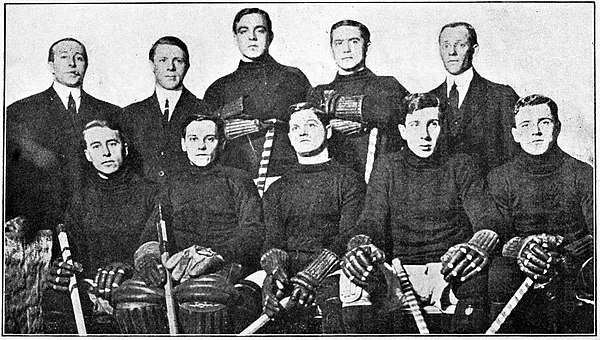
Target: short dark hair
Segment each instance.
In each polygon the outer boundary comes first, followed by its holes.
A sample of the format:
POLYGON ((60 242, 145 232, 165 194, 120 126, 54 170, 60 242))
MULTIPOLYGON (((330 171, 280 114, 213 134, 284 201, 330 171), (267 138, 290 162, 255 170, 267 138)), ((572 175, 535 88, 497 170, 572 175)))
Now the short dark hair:
POLYGON ((513 127, 516 127, 516 122, 515 118, 521 108, 529 106, 541 105, 545 104, 549 107, 551 115, 556 125, 560 126, 561 123, 558 116, 558 108, 556 103, 550 98, 540 94, 533 94, 521 98, 516 102, 514 110, 513 123, 513 127))
POLYGON ((438 38, 438 44, 441 37, 442 32, 447 28, 452 28, 461 26, 466 28, 468 33, 468 40, 470 44, 471 48, 472 47, 478 44, 477 34, 473 26, 470 24, 466 22, 453 22, 448 24, 444 25, 440 31, 438 38))
POLYGON ((117 136, 121 142, 123 146, 123 154, 125 157, 125 147, 127 147, 127 141, 128 139, 126 134, 121 127, 119 123, 111 120, 95 119, 88 122, 84 127, 82 131, 81 139, 82 143, 84 149, 87 149, 87 143, 85 140, 85 135, 86 131, 92 128, 96 127, 107 128, 113 130, 117 132, 117 136))
POLYGON ((288 121, 294 113, 306 110, 310 110, 316 115, 325 128, 329 125, 331 117, 319 106, 311 102, 300 102, 290 106, 288 112, 288 121))
POLYGON ((332 25, 331 29, 330 30, 330 46, 333 42, 333 31, 338 28, 342 26, 349 26, 358 27, 360 31, 360 33, 362 37, 365 42, 365 45, 370 43, 370 32, 368 28, 363 24, 357 21, 353 20, 341 20, 332 25))
POLYGON ((83 56, 85 60, 86 63, 88 63, 88 59, 87 52, 85 45, 80 42, 79 40, 69 37, 58 40, 58 41, 55 42, 50 46, 48 54, 48 62, 53 62, 54 60, 54 52, 53 50, 56 45, 62 42, 69 41, 77 43, 82 47, 83 51, 83 56))
POLYGON ((179 47, 183 51, 186 63, 189 68, 190 62, 188 49, 186 44, 180 39, 176 37, 172 36, 164 36, 157 40, 152 46, 149 52, 149 60, 154 62, 154 57, 156 49, 159 45, 173 45, 179 47))
POLYGON ((194 113, 186 116, 181 126, 181 138, 185 139, 186 132, 187 128, 192 122, 197 121, 211 121, 215 123, 217 130, 217 137, 221 145, 224 142, 225 138, 224 126, 224 122, 218 115, 209 113, 201 112, 203 113, 194 113))
POLYGON ((268 32, 270 37, 273 38, 272 23, 269 14, 265 11, 261 9, 257 8, 244 8, 238 12, 234 18, 232 29, 234 34, 237 34, 237 25, 240 21, 243 16, 250 14, 258 14, 262 16, 266 22, 268 32))
POLYGON ((429 93, 416 93, 407 95, 403 100, 402 105, 397 121, 397 124, 401 124, 404 125, 406 120, 407 115, 411 114, 415 111, 427 108, 438 108, 439 112, 439 119, 442 119, 443 112, 445 112, 445 106, 443 101, 433 94, 429 93))

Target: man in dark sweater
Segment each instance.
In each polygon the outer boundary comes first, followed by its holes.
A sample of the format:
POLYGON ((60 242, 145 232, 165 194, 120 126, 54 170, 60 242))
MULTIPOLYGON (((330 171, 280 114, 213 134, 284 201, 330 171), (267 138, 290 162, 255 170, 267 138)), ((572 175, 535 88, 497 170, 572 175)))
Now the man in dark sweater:
MULTIPOLYGON (((246 271, 257 268, 260 249, 264 239, 262 203, 249 175, 245 171, 221 165, 218 159, 224 137, 222 121, 216 116, 200 114, 188 116, 184 121, 180 145, 187 155, 187 161, 179 167, 176 177, 170 179, 158 200, 166 223, 171 254, 182 252, 189 248, 209 247, 228 263, 238 263, 243 265, 246 271)), ((156 226, 146 228, 141 238, 143 244, 136 253, 136 262, 146 256, 156 256, 158 250, 156 226)), ((191 263, 175 280, 203 274, 191 272, 195 263, 191 263)))
POLYGON ((366 58, 370 43, 370 33, 367 27, 358 21, 344 20, 334 24, 330 31, 330 45, 338 70, 334 80, 330 84, 319 85, 311 90, 307 99, 314 103, 322 103, 335 117, 330 121, 335 132, 330 142, 330 151, 334 159, 344 165, 348 166, 364 176, 366 182, 368 182, 374 161, 379 155, 400 150, 402 143, 393 118, 397 116, 401 101, 409 92, 392 76, 378 76, 366 67, 366 58))
POLYGON ((594 331, 593 306, 584 302, 577 293, 577 276, 580 268, 593 254, 594 211, 593 194, 593 167, 564 153, 556 143, 561 127, 556 103, 548 97, 537 95, 530 95, 519 100, 516 104, 512 132, 514 139, 521 147, 516 157, 508 163, 494 170, 488 175, 489 191, 501 213, 497 229, 504 242, 503 257, 495 258, 490 268, 489 287, 492 304, 492 317, 496 317, 526 277, 530 277, 535 283, 500 329, 501 333, 590 333, 594 331))
MULTIPOLYGON (((469 156, 462 154, 446 157, 440 153, 439 148, 444 142, 444 130, 440 123, 443 118, 442 102, 432 94, 414 94, 406 97, 400 119, 399 130, 408 147, 399 152, 382 157, 376 166, 367 191, 365 207, 357 223, 357 229, 366 231, 374 243, 364 246, 376 246, 395 258, 399 258, 404 264, 416 293, 424 304, 433 305, 446 312, 450 303, 457 304, 453 317, 450 331, 456 333, 475 333, 485 331, 486 311, 486 287, 487 279, 485 275, 469 275, 448 259, 460 253, 471 253, 475 259, 469 264, 468 271, 474 274, 481 271, 494 244, 495 233, 486 229, 481 213, 482 204, 490 201, 483 198, 483 180, 475 164, 469 156), (489 246, 478 240, 489 239, 489 246), (457 243, 462 250, 456 253, 457 243)), ((344 272, 356 283, 365 286, 373 275, 369 274, 373 267, 372 263, 355 263, 366 249, 357 247, 348 252, 343 261, 344 272)), ((406 328, 406 323, 393 322, 394 326, 389 332, 411 332, 410 327, 406 328)), ((445 333, 449 329, 440 329, 445 333)))
POLYGON ((264 157, 263 149, 268 131, 274 127, 272 146, 268 168, 263 165, 263 174, 269 177, 280 176, 295 163, 295 155, 287 137, 286 113, 290 105, 305 100, 306 94, 310 87, 310 83, 304 74, 297 68, 282 65, 275 61, 269 53, 269 47, 274 37, 271 21, 267 12, 257 8, 246 8, 236 14, 233 24, 233 33, 242 56, 237 70, 215 81, 206 91, 204 99, 213 109, 224 109, 223 118, 227 120, 227 131, 234 130, 235 123, 246 123, 254 128, 245 132, 228 134, 228 141, 222 156, 222 164, 245 170, 255 178, 259 177, 259 163, 264 157))
MULTIPOLYGON (((92 316, 112 314, 112 309, 109 305, 112 291, 132 274, 134 249, 130 245, 137 243, 151 215, 158 189, 157 185, 142 178, 133 172, 128 163, 128 149, 125 136, 117 125, 103 120, 93 120, 86 125, 83 132, 86 159, 90 162, 85 189, 77 193, 67 212, 65 223, 73 258, 81 267, 82 271, 77 273, 81 296, 90 333, 114 333, 117 329, 111 329, 109 324, 99 323, 101 317, 92 316), (84 279, 94 279, 90 293, 96 296, 94 300, 94 311, 84 288, 89 286, 80 285, 84 279)), ((64 319, 73 320, 72 312, 68 298, 69 278, 75 269, 58 258, 49 269, 48 285, 57 291, 65 292, 53 299, 53 307, 67 307, 64 319)), ((50 326, 46 328, 50 332, 73 333, 75 324, 67 323, 69 328, 54 329, 50 326)))
MULTIPOLYGON (((263 264, 273 253, 273 248, 288 255, 287 265, 277 269, 277 273, 269 272, 263 287, 267 314, 273 316, 282 310, 276 298, 277 290, 284 292, 290 283, 286 277, 295 275, 304 268, 325 248, 341 256, 350 237, 357 233, 354 226, 362 207, 366 186, 360 176, 352 170, 342 166, 330 158, 328 147, 328 141, 332 133, 329 118, 325 113, 310 103, 301 103, 293 107, 289 122, 289 138, 297 156, 297 163, 295 167, 271 185, 263 197, 266 229, 266 239, 263 248, 263 264), (273 281, 278 282, 283 288, 278 290, 273 281)), ((317 310, 313 308, 308 311, 300 311, 284 316, 280 325, 288 322, 285 333, 319 332, 318 329, 307 327, 307 323, 317 310), (293 323, 294 319, 299 319, 301 324, 293 323)), ((324 315, 330 311, 322 303, 328 298, 337 298, 338 289, 328 289, 332 296, 318 297, 324 315)))
MULTIPOLYGON (((198 105, 198 99, 183 84, 185 77, 190 66, 190 58, 187 45, 177 37, 166 36, 159 39, 154 43, 149 52, 149 58, 155 78, 155 92, 148 98, 125 107, 121 118, 126 131, 131 138, 131 146, 132 158, 136 171, 144 176, 158 183, 165 183, 167 178, 173 174, 177 165, 183 162, 185 158, 180 151, 180 128, 186 116, 199 110, 198 105)), ((208 111, 208 107, 201 110, 208 111)))
POLYGON ((119 107, 95 98, 83 90, 83 84, 88 65, 88 56, 85 46, 74 38, 65 38, 53 43, 48 52, 48 65, 54 77, 53 85, 42 92, 18 101, 8 106, 6 110, 6 210, 5 217, 6 221, 18 216, 24 217, 33 229, 55 229, 58 223, 64 223, 64 215, 74 193, 80 190, 86 162, 79 148, 82 130, 86 123, 93 119, 107 119, 118 113, 119 107))
POLYGON ((430 92, 448 104, 449 110, 442 124, 446 126, 448 140, 445 150, 451 153, 464 153, 473 157, 475 161, 480 162, 484 176, 492 169, 508 161, 515 153, 517 147, 511 136, 510 129, 512 125, 512 111, 517 100, 518 96, 510 86, 494 83, 480 76, 473 67, 473 59, 479 48, 476 31, 470 24, 463 22, 454 22, 443 26, 438 37, 440 55, 447 73, 445 82, 430 92))

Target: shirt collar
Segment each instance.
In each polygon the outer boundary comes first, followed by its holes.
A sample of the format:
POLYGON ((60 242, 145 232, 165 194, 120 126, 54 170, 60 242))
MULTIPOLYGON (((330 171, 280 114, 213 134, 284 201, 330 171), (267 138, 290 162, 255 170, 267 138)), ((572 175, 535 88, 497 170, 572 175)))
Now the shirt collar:
POLYGON ((466 71, 458 75, 453 75, 449 73, 447 73, 446 81, 447 83, 447 88, 449 92, 452 86, 452 85, 456 83, 456 84, 459 89, 462 88, 468 88, 473 78, 474 73, 473 68, 473 66, 466 71))
POLYGON ((182 93, 182 89, 178 90, 168 90, 163 88, 159 86, 156 86, 156 93, 162 113, 165 109, 165 100, 168 99, 169 103, 169 110, 171 115, 182 93))
POLYGON ((79 110, 81 99, 81 87, 68 87, 55 81, 52 86, 56 92, 63 103, 64 107, 68 109, 68 100, 70 94, 75 101, 77 110, 79 110))

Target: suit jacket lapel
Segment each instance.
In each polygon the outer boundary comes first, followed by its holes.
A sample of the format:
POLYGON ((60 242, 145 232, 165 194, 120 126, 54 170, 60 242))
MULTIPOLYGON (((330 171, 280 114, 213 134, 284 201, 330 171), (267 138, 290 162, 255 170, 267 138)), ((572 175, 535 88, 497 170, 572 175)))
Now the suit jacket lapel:
POLYGON ((481 77, 478 73, 474 71, 473 77, 466 95, 460 108, 461 115, 465 118, 466 121, 470 121, 479 111, 481 107, 485 102, 486 99, 487 89, 481 77))

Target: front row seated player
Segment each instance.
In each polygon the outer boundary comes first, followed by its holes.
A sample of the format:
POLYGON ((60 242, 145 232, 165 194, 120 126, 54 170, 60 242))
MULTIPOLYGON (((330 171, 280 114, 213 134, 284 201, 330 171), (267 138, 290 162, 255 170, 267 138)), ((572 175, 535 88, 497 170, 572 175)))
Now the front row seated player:
MULTIPOLYGON (((52 301, 53 307, 72 306, 68 301, 69 280, 72 275, 77 274, 80 289, 82 305, 87 319, 89 333, 115 333, 110 320, 102 315, 112 314, 112 308, 109 304, 113 292, 122 282, 130 277, 133 271, 132 260, 134 251, 130 244, 136 244, 152 213, 155 198, 159 187, 152 182, 143 179, 132 171, 128 154, 127 139, 120 127, 113 122, 102 120, 92 120, 85 125, 82 133, 83 151, 89 163, 85 173, 86 184, 83 190, 74 194, 74 198, 67 211, 65 223, 73 258, 76 262, 73 266, 57 258, 48 270, 47 284, 56 292, 45 294, 45 299, 52 301), (94 279, 88 295, 82 285, 83 279, 94 279)), ((46 329, 47 332, 76 333, 75 324, 71 322, 73 313, 70 309, 60 329, 46 329)), ((46 313, 47 325, 51 325, 53 313, 46 313)))
POLYGON ((326 319, 330 309, 322 297, 334 289, 333 298, 338 294, 335 286, 327 284, 317 292, 316 286, 324 280, 330 269, 331 261, 344 253, 345 245, 350 237, 357 233, 353 228, 362 208, 366 186, 361 176, 352 170, 344 167, 330 157, 328 143, 332 133, 329 117, 323 110, 310 103, 299 103, 290 108, 288 136, 297 156, 297 162, 293 168, 270 186, 263 197, 265 214, 266 234, 261 263, 267 275, 263 287, 265 310, 266 314, 278 320, 265 327, 262 333, 326 333, 337 332, 332 329, 320 329, 319 317, 326 319), (279 300, 288 294, 298 304, 309 308, 298 308, 285 314, 279 300))
MULTIPOLYGON (((174 297, 179 305, 178 312, 180 333, 233 333, 239 331, 260 315, 260 288, 242 279, 257 268, 259 252, 264 237, 262 203, 250 176, 245 171, 223 166, 218 162, 224 139, 223 123, 217 116, 204 113, 199 106, 196 114, 187 117, 182 127, 181 147, 187 155, 187 164, 182 164, 177 175, 172 177, 158 199, 167 231, 170 257, 166 263, 166 270, 161 263, 157 230, 155 225, 148 227, 141 236, 142 245, 136 251, 134 257, 136 280, 130 282, 130 291, 134 295, 144 291, 144 286, 161 287, 165 281, 167 268, 174 282, 174 297), (247 291, 253 292, 256 299, 248 296, 247 291)), ((132 297, 120 296, 120 301, 131 301, 132 297)), ((159 221, 157 206, 153 221, 159 221)))
POLYGON ((498 315, 525 278, 530 277, 534 283, 500 329, 499 333, 594 333, 594 295, 581 295, 586 291, 578 291, 581 285, 593 284, 593 273, 589 268, 594 252, 593 225, 593 167, 574 158, 563 152, 557 143, 561 128, 556 102, 547 97, 535 94, 520 98, 515 107, 512 134, 516 142, 520 144, 520 150, 513 160, 491 171, 488 177, 489 191, 499 210, 498 233, 507 241, 502 248, 502 257, 493 259, 489 272, 489 287, 492 319, 498 315), (579 271, 588 269, 588 282, 578 282, 579 271))
MULTIPOLYGON (((484 182, 475 164, 469 156, 462 154, 443 156, 439 149, 443 146, 445 133, 440 120, 444 119, 443 103, 433 94, 411 94, 404 99, 398 127, 407 147, 398 153, 385 155, 380 158, 373 172, 367 191, 365 206, 357 223, 360 230, 371 230, 365 235, 359 235, 351 241, 350 248, 342 260, 342 270, 351 281, 371 293, 376 285, 378 269, 375 263, 384 259, 382 251, 399 259, 403 263, 421 305, 434 305, 443 312, 450 312, 452 304, 456 304, 449 329, 429 327, 431 332, 480 333, 487 329, 487 276, 484 268, 489 260, 489 255, 498 241, 497 233, 486 229, 485 217, 479 214, 488 209, 484 205, 492 202, 484 197, 484 182)), ((389 328, 383 333, 414 333, 417 329, 413 318, 396 312, 387 314, 389 328)), ((359 315, 364 307, 353 306, 354 314, 359 315)), ((347 318, 356 324, 361 318, 347 318)), ((372 295, 371 300, 375 303, 377 296, 372 295)))

